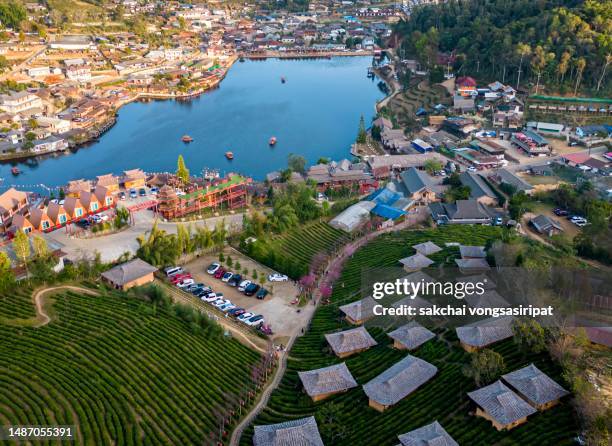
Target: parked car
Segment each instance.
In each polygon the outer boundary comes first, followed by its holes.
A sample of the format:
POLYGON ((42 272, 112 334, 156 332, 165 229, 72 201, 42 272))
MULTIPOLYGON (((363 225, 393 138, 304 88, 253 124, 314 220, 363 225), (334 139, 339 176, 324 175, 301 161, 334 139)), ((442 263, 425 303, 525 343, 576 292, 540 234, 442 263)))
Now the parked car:
POLYGON ((167 276, 171 276, 171 275, 183 272, 183 270, 181 267, 175 266, 169 266, 171 267, 167 267, 163 270, 166 275, 167 276))
POLYGON ((146 190, 145 188, 140 188, 139 191, 139 196, 144 197, 147 195, 146 190))
POLYGON ((245 313, 247 311, 243 308, 237 307, 238 308, 231 309, 228 313, 230 316, 237 317, 245 313))
POLYGON ((208 274, 213 275, 218 271, 221 267, 219 263, 211 263, 213 264, 209 265, 206 271, 208 274))
POLYGON ((242 280, 242 276, 239 274, 234 274, 227 282, 229 286, 236 287, 237 287, 242 280))
POLYGON ((75 223, 77 226, 82 228, 83 229, 88 229, 91 224, 90 224, 89 220, 85 219, 81 219, 75 223))
POLYGON ((472 166, 469 166, 467 170, 471 172, 477 172, 478 170, 478 169, 472 166))
POLYGON ((238 286, 238 291, 244 292, 247 287, 252 283, 250 280, 244 280, 240 282, 238 286))
POLYGON ((156 187, 152 187, 150 190, 151 195, 157 196, 157 195, 159 191, 160 190, 156 187))
POLYGON ((130 189, 130 198, 134 199, 137 198, 137 193, 135 189, 130 189))
POLYGON ((126 193, 122 191, 123 192, 120 192, 119 196, 120 200, 126 200, 126 193))
POLYGON ((187 278, 183 280, 178 282, 176 285, 178 286, 176 287, 182 288, 182 289, 194 284, 195 282, 196 281, 192 278, 187 278))
POLYGON ((181 281, 185 279, 190 279, 193 277, 188 273, 184 273, 180 274, 176 274, 172 276, 171 275, 170 281, 172 284, 176 284, 181 281))
POLYGON ((231 303, 225 305, 220 307, 220 310, 224 312, 228 312, 233 309, 237 307, 237 306, 231 303))
POLYGON ((269 292, 264 288, 262 288, 257 292, 256 297, 258 299, 263 299, 267 296, 269 292))
POLYGON ((268 276, 268 280, 272 282, 279 282, 288 281, 288 276, 280 274, 281 273, 273 273, 268 276))
POLYGON ((228 299, 220 298, 220 299, 214 302, 213 305, 219 308, 223 307, 224 305, 231 304, 231 301, 228 299))
POLYGON ((224 282, 228 282, 234 275, 234 273, 228 271, 224 273, 221 279, 224 282))
POLYGON ((210 293, 201 297, 201 301, 202 300, 208 303, 213 303, 219 299, 221 298, 217 295, 217 294, 213 292, 214 293, 210 293))
POLYGON ((256 315, 244 321, 246 325, 254 327, 258 327, 264 323, 265 321, 262 315, 256 315))
POLYGON ((221 279, 223 276, 227 271, 222 267, 221 267, 214 273, 213 277, 217 279, 221 279))
POLYGON ((559 208, 557 208, 553 210, 553 213, 558 216, 565 216, 569 215, 569 212, 567 210, 559 208))
POLYGON ((260 287, 258 284, 254 283, 250 283, 244 290, 244 294, 247 296, 252 296, 258 292, 260 288, 260 287))
POLYGON ((501 226, 503 224, 503 220, 502 217, 496 217, 494 221, 494 225, 499 226, 501 226))
POLYGON ((254 313, 249 312, 245 312, 237 318, 238 321, 243 322, 248 319, 254 316, 254 313))
POLYGON ((109 215, 105 214, 99 214, 100 217, 102 221, 108 221, 109 219, 109 215))

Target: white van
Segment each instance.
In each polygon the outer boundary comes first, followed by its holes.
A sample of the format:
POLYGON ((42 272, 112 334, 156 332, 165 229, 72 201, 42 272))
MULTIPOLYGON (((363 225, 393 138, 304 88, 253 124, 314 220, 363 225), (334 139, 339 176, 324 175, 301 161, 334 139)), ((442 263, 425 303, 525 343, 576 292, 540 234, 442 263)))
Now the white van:
POLYGON ((176 274, 184 272, 182 271, 184 270, 180 267, 175 267, 177 266, 173 267, 169 267, 164 269, 165 274, 169 277, 176 274))

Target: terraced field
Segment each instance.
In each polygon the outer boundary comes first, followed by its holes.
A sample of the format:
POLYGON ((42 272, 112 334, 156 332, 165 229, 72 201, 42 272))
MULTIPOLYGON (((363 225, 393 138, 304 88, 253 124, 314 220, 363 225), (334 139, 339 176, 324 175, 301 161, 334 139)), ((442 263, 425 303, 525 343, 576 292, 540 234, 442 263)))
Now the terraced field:
POLYGON ((404 92, 398 94, 392 99, 388 105, 391 113, 395 118, 397 125, 401 128, 410 128, 414 126, 416 121, 416 111, 421 107, 425 108, 430 113, 434 106, 440 103, 444 105, 450 105, 452 101, 445 88, 440 85, 435 85, 431 86, 427 81, 422 81, 404 92))
MULTIPOLYGON (((469 415, 470 405, 466 392, 474 390, 476 385, 462 374, 462 368, 470 357, 459 345, 454 330, 446 328, 433 329, 439 336, 413 353, 438 367, 438 374, 418 390, 384 413, 380 413, 368 407, 368 400, 361 387, 314 404, 302 390, 297 372, 327 366, 342 361, 329 353, 323 334, 350 327, 340 317, 338 306, 359 298, 355 294, 360 288, 363 269, 396 265, 397 260, 413 253, 411 245, 431 239, 441 247, 446 242, 460 242, 466 244, 485 244, 488 239, 499 237, 498 229, 493 227, 449 227, 434 230, 412 231, 383 235, 355 253, 347 263, 339 280, 344 286, 335 286, 332 298, 332 304, 318 308, 306 335, 298 339, 291 351, 287 371, 279 387, 272 395, 267 407, 255 420, 254 425, 271 424, 315 414, 325 445, 396 445, 398 435, 438 420, 460 445, 479 446, 572 445, 578 430, 571 407, 566 403, 530 418, 528 423, 509 432, 498 432, 486 420, 469 415)), ((364 384, 401 359, 407 353, 392 349, 389 337, 379 328, 368 327, 380 345, 347 359, 347 366, 359 384, 364 384)), ((508 372, 533 362, 554 379, 563 383, 559 369, 545 354, 525 356, 517 351, 510 339, 496 345, 493 349, 503 355, 508 372)), ((431 257, 439 264, 452 261, 458 254, 457 247, 449 247, 431 257)), ((251 425, 241 439, 241 446, 251 445, 253 429, 251 425)))
POLYGON ((104 292, 97 297, 71 291, 60 292, 52 296, 52 321, 43 327, 33 328, 5 325, 2 321, 32 318, 35 312, 31 299, 31 290, 19 288, 14 295, 0 297, 0 425, 77 425, 77 441, 65 444, 106 445, 192 445, 213 444, 219 429, 219 417, 228 414, 228 403, 236 400, 236 393, 242 391, 250 382, 251 366, 260 360, 260 356, 232 339, 227 339, 211 330, 194 330, 191 325, 175 316, 172 311, 117 292, 104 292))

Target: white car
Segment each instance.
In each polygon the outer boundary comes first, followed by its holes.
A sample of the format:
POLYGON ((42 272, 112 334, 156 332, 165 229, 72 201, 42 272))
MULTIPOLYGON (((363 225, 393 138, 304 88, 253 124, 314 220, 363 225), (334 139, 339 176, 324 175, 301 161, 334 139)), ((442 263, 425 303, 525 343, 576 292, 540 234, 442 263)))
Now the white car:
POLYGON ((249 326, 257 327, 261 325, 265 322, 264 318, 260 315, 256 315, 244 321, 245 324, 249 326))
POLYGON ((100 217, 102 221, 107 221, 109 220, 109 216, 106 214, 100 214, 100 217))
POLYGON ((244 322, 254 316, 254 313, 249 312, 245 312, 237 318, 238 321, 243 322, 244 322))
POLYGON ((221 279, 223 283, 224 282, 228 282, 231 279, 234 274, 233 272, 229 272, 229 271, 225 273, 224 274, 221 279))
POLYGON ((219 263, 212 263, 207 269, 207 273, 211 275, 215 274, 219 269, 221 267, 219 263))
POLYGON ((176 286, 180 288, 185 288, 188 286, 195 284, 195 280, 191 278, 187 278, 189 279, 185 279, 177 283, 176 286))
POLYGON ((268 280, 271 282, 281 282, 288 281, 288 277, 287 275, 283 275, 279 273, 273 273, 268 276, 268 280))
POLYGON ((213 303, 213 305, 219 308, 220 308, 225 305, 230 304, 231 304, 231 302, 230 300, 221 298, 222 299, 220 299, 213 303))
POLYGON ((97 224, 102 222, 102 218, 98 215, 93 215, 91 218, 92 221, 97 224))
POLYGON ((252 282, 249 280, 244 280, 239 284, 238 288, 238 292, 239 291, 243 292, 252 282))
POLYGON ((208 303, 212 303, 220 299, 220 295, 219 297, 215 292, 211 293, 202 297, 201 300, 202 300, 208 303))
POLYGON ((170 267, 168 267, 164 269, 165 274, 169 277, 175 274, 182 273, 183 271, 184 270, 180 267, 174 266, 170 267))
POLYGON ((227 312, 235 308, 237 308, 237 306, 231 303, 224 305, 221 307, 220 308, 221 311, 226 312, 227 312))

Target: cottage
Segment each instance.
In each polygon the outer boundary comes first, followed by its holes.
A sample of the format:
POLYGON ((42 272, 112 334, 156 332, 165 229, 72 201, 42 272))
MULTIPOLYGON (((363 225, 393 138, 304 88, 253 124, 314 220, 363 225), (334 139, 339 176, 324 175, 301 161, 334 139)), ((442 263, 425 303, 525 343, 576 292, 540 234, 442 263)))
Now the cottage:
POLYGON ((419 253, 426 256, 434 254, 443 250, 442 249, 434 243, 430 241, 429 241, 418 244, 411 246, 419 253))
POLYGON ((428 267, 434 263, 434 261, 425 256, 418 252, 413 255, 399 260, 403 267, 407 272, 413 272, 428 267))
POLYGON ((98 176, 97 175, 96 186, 102 186, 112 193, 118 192, 119 188, 119 181, 118 177, 112 174, 107 174, 98 176))
POLYGON ((345 314, 345 319, 350 323, 354 325, 359 325, 372 317, 373 317, 373 308, 376 302, 372 297, 368 297, 339 307, 340 311, 345 314))
POLYGON ((484 418, 492 422, 493 426, 498 430, 509 430, 527 421, 527 417, 535 413, 536 410, 512 391, 499 380, 494 383, 472 392, 467 393, 469 397, 477 404, 476 415, 484 418))
POLYGON ((530 365, 510 373, 502 375, 502 379, 509 385, 530 404, 538 410, 543 411, 559 403, 560 399, 570 393, 537 368, 534 364, 530 365))
POLYGON ((433 365, 419 358, 409 355, 367 383, 363 387, 364 391, 369 399, 369 406, 381 412, 400 401, 432 378, 437 372, 437 368, 433 365))
POLYGON ((53 220, 49 217, 45 211, 41 209, 36 207, 32 207, 29 211, 29 220, 34 230, 42 231, 44 232, 50 230, 54 225, 53 220))
POLYGON ((564 230, 560 223, 556 220, 550 217, 540 214, 530 220, 530 224, 540 233, 550 236, 561 233, 564 230))
POLYGON ((89 180, 79 179, 77 180, 73 180, 69 182, 67 187, 65 191, 66 196, 71 197, 80 197, 81 192, 85 191, 89 192, 92 188, 92 184, 89 180))
POLYGON ((457 442, 445 431, 438 421, 435 421, 430 424, 404 434, 397 436, 402 446, 459 446, 457 442))
POLYGON ((8 231, 14 234, 20 230, 27 234, 32 233, 35 229, 27 217, 21 214, 17 214, 13 216, 11 225, 8 231))
POLYGON ((98 185, 94 190, 93 194, 103 209, 111 207, 114 203, 114 199, 110 189, 104 186, 98 185))
POLYGON ((394 341, 393 347, 400 350, 414 350, 435 337, 435 334, 415 321, 412 321, 407 324, 393 331, 388 334, 394 341))
POLYGON ((493 290, 485 290, 483 294, 466 294, 464 299, 470 307, 475 308, 503 308, 510 307, 510 305, 497 291, 493 290))
POLYGON ((64 225, 68 222, 69 218, 63 206, 58 203, 52 202, 48 206, 46 212, 49 218, 53 223, 52 227, 60 227, 64 225))
POLYGON ((29 204, 29 194, 25 192, 16 190, 15 188, 11 188, 0 195, 0 230, 4 232, 11 226, 13 216, 25 210, 29 204))
POLYGON ((377 343, 363 326, 357 328, 334 333, 326 334, 325 337, 331 348, 338 357, 343 358, 366 350, 373 346, 377 345, 377 343))
POLYGON ((86 213, 96 213, 100 211, 102 207, 95 194, 91 192, 87 191, 81 191, 79 198, 81 204, 86 211, 86 213))
POLYGON ((484 246, 480 246, 460 245, 459 249, 460 253, 462 259, 482 259, 486 258, 486 251, 484 246))
POLYGON ((324 446, 314 416, 298 419, 271 425, 254 426, 253 446, 291 446, 295 445, 314 446, 324 446))
POLYGON ((430 176, 425 172, 413 167, 400 174, 401 184, 406 191, 406 196, 412 200, 414 204, 426 205, 439 199, 437 195, 440 191, 440 187, 435 184, 430 176))
POLYGON ((461 273, 466 274, 473 274, 490 270, 490 267, 486 259, 479 259, 469 258, 467 259, 455 259, 455 263, 456 263, 461 273))
POLYGON ((302 372, 297 372, 307 394, 311 397, 314 402, 322 400, 334 394, 344 392, 358 386, 345 363, 342 363, 319 369, 302 372))
POLYGON ((535 190, 533 186, 512 172, 506 169, 500 169, 494 174, 494 178, 501 184, 506 184, 512 187, 516 192, 523 191, 526 195, 531 195, 535 190))
POLYGON ((494 206, 497 202, 497 198, 495 194, 489 186, 481 176, 475 173, 465 171, 458 176, 462 184, 470 189, 470 198, 477 201, 482 204, 489 206, 494 206))
POLYGON ((146 174, 140 169, 134 169, 130 170, 124 171, 124 173, 122 181, 126 189, 141 188, 145 186, 146 178, 146 174))
POLYGON ((79 219, 87 215, 87 211, 85 207, 81 203, 79 199, 74 197, 66 197, 65 201, 63 206, 68 216, 69 220, 79 219))
POLYGON ((462 326, 456 328, 456 332, 462 347, 469 352, 473 352, 498 342, 512 337, 513 333, 512 328, 513 318, 509 316, 508 317, 494 318, 494 317, 478 321, 474 323, 462 326))
POLYGON ((102 279, 115 289, 126 290, 135 286, 141 286, 154 281, 154 274, 157 268, 140 259, 135 259, 117 266, 101 274, 102 279))
POLYGON ((429 204, 429 209, 433 219, 438 224, 483 224, 487 225, 491 224, 493 216, 496 215, 494 210, 484 205, 476 200, 471 199, 469 200, 457 200, 454 204, 448 203, 433 203, 429 204))
POLYGON ((0 110, 15 114, 19 113, 26 114, 30 114, 38 110, 42 111, 43 105, 42 100, 37 96, 27 91, 23 91, 19 92, 12 92, 0 96, 0 110))

